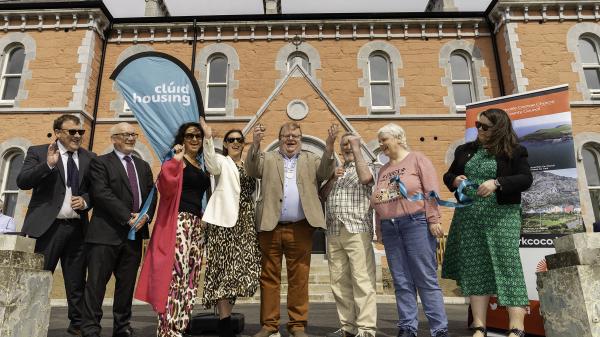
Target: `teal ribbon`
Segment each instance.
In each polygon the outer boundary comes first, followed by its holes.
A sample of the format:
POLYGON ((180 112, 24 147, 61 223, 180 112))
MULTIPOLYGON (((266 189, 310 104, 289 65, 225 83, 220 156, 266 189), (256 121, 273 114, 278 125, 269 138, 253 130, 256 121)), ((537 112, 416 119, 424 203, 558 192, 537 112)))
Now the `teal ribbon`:
POLYGON ((456 192, 458 202, 455 202, 447 200, 442 200, 437 192, 432 191, 425 195, 422 193, 417 193, 411 196, 408 196, 407 188, 401 180, 399 176, 395 176, 390 179, 390 183, 397 183, 399 186, 399 191, 402 196, 409 201, 413 202, 416 201, 428 201, 434 199, 439 206, 454 208, 460 208, 469 206, 473 204, 473 199, 468 196, 463 192, 465 188, 469 187, 478 188, 479 185, 466 179, 460 182, 456 192))

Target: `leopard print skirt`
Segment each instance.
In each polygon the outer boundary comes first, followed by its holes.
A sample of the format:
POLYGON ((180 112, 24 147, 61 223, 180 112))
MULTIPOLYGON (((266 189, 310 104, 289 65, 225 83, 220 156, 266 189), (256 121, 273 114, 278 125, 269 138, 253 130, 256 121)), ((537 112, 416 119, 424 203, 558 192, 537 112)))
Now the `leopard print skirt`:
POLYGON ((167 305, 165 313, 158 316, 157 337, 181 337, 189 323, 190 314, 194 305, 198 286, 204 242, 204 227, 201 221, 201 217, 185 212, 179 212, 178 219, 176 236, 175 259, 172 272, 172 279, 169 287, 167 305))

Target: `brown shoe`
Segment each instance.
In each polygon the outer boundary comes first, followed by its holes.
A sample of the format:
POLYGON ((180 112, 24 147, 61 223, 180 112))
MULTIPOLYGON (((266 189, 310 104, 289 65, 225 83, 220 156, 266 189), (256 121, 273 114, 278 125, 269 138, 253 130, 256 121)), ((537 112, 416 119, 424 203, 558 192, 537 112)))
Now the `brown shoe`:
POLYGON ((260 331, 253 335, 253 337, 281 337, 279 331, 270 331, 263 327, 262 327, 260 331))

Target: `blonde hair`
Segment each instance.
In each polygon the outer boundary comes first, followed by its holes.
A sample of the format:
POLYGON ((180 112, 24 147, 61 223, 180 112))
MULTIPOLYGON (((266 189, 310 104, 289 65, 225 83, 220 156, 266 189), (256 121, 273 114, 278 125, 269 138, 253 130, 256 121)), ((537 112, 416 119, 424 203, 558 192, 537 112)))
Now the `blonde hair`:
POLYGON ((408 149, 406 134, 404 130, 401 126, 398 125, 393 123, 389 123, 378 130, 378 137, 382 135, 383 134, 387 134, 399 140, 400 146, 401 144, 404 148, 408 149))

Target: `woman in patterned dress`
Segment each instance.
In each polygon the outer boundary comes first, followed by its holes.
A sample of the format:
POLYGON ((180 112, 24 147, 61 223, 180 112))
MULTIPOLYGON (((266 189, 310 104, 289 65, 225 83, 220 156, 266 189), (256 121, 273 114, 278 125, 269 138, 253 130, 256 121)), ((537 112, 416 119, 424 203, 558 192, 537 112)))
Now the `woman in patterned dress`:
POLYGON ((463 294, 469 296, 473 318, 474 337, 486 336, 486 316, 490 295, 497 295, 499 305, 508 307, 510 326, 509 337, 523 337, 525 307, 529 304, 519 252, 519 246, 521 223, 521 193, 529 188, 533 181, 527 158, 527 150, 518 144, 516 135, 506 112, 499 109, 490 109, 479 114, 477 123, 478 139, 460 146, 456 149, 454 160, 444 178, 445 183, 451 191, 455 191, 463 180, 467 179, 479 185, 477 189, 467 189, 467 195, 474 200, 471 206, 456 209, 453 217, 446 248, 442 272, 442 277, 456 280, 463 294))
POLYGON ((216 179, 216 185, 202 220, 207 223, 207 249, 206 253, 207 263, 203 295, 203 305, 208 309, 217 306, 219 313, 219 336, 226 337, 235 336, 230 316, 237 297, 248 297, 253 296, 259 285, 261 255, 258 242, 254 220, 254 202, 252 196, 256 187, 256 180, 246 174, 241 158, 244 146, 244 138, 241 130, 230 130, 225 135, 223 143, 223 155, 215 154, 211 128, 202 120, 203 128, 206 132, 204 147, 207 169, 216 179))
POLYGON ((156 220, 137 286, 135 297, 149 303, 158 314, 157 337, 182 337, 189 323, 189 317, 195 301, 199 278, 204 240, 204 227, 201 222, 203 197, 210 189, 210 177, 202 165, 202 150, 203 132, 199 123, 192 122, 181 125, 175 137, 173 151, 175 156, 163 163, 157 185, 161 196, 156 220))

